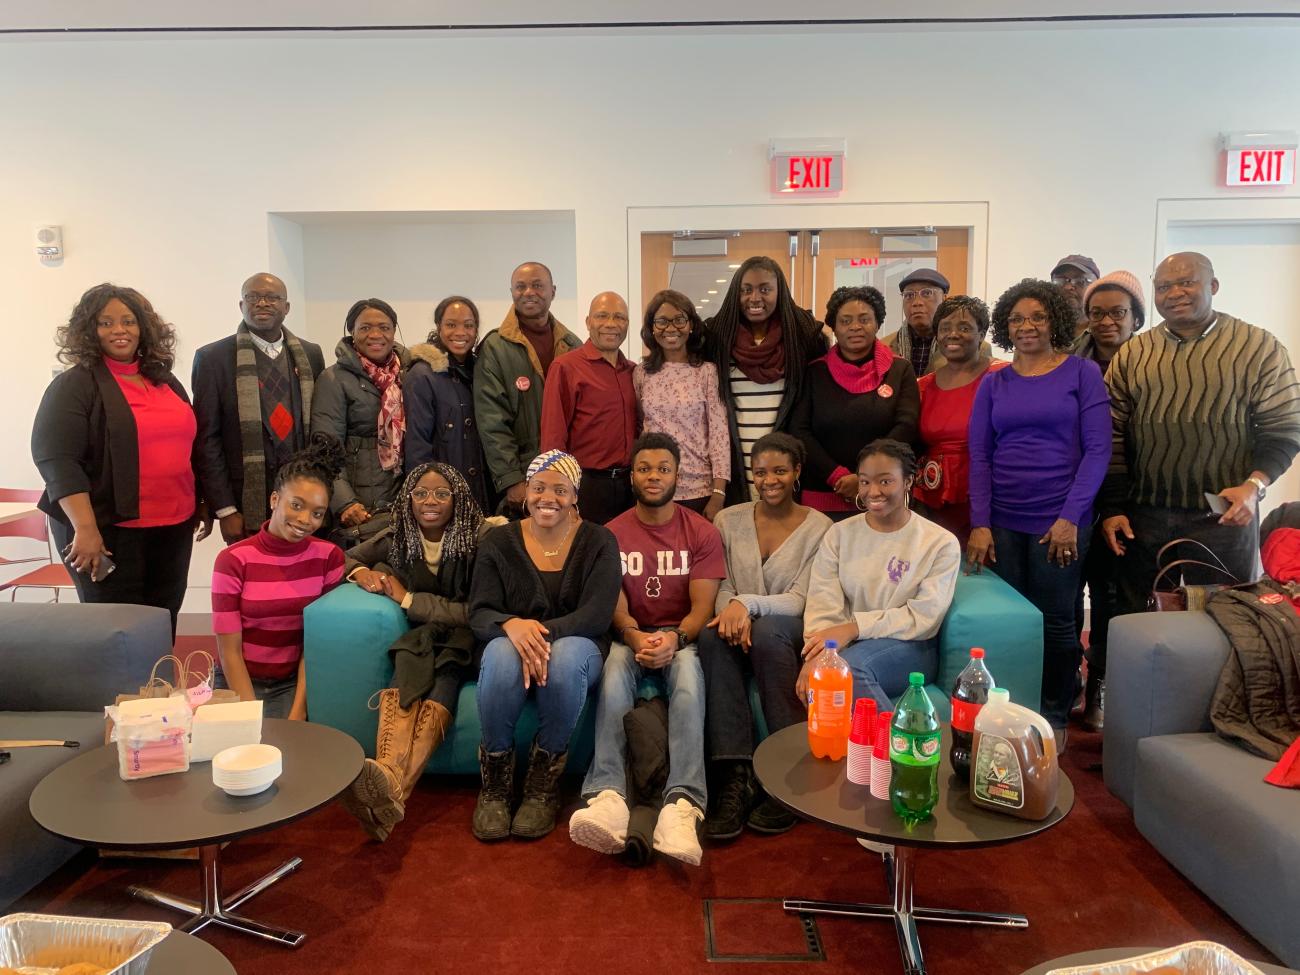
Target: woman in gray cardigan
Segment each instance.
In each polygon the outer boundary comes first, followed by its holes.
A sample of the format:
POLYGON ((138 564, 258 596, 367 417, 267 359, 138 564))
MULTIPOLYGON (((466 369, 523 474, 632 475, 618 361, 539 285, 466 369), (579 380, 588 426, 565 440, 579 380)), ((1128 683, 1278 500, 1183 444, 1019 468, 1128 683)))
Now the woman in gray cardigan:
POLYGON ((772 732, 804 720, 807 712, 795 693, 803 641, 803 612, 813 558, 831 522, 824 514, 794 501, 804 460, 803 443, 786 433, 772 433, 758 440, 752 452, 753 483, 760 500, 725 508, 714 522, 725 544, 727 572, 716 601, 716 615, 699 637, 698 645, 706 683, 706 731, 713 776, 710 792, 717 799, 704 824, 704 836, 717 841, 736 837, 746 824, 760 833, 781 833, 794 826, 794 816, 760 792, 753 775, 753 719, 747 689, 746 670, 752 667, 766 724, 772 732))

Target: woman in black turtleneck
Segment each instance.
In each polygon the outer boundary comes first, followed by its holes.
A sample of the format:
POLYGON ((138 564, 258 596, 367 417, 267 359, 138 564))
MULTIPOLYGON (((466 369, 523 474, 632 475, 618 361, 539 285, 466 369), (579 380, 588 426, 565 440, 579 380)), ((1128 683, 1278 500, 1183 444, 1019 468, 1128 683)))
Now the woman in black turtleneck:
POLYGON ((790 433, 803 441, 808 455, 802 472, 802 502, 839 521, 857 512, 858 478, 854 472, 857 454, 866 444, 883 437, 910 444, 916 439, 920 405, 917 381, 911 364, 875 338, 887 312, 883 295, 873 287, 840 287, 829 298, 825 320, 834 330, 836 343, 828 354, 809 366, 791 417, 790 433))

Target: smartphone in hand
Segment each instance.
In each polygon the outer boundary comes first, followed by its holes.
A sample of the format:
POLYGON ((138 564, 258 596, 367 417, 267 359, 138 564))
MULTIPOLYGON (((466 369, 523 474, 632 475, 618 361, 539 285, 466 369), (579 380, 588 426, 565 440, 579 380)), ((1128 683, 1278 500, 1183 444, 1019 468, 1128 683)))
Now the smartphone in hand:
POLYGON ((1213 514, 1220 517, 1226 513, 1230 506, 1228 500, 1220 495, 1208 492, 1204 492, 1204 496, 1213 514))

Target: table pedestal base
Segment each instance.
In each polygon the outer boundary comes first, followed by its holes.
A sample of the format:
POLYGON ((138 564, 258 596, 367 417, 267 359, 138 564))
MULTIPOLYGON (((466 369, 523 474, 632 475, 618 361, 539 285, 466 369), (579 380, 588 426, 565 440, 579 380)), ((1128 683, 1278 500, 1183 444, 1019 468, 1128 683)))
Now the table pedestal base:
POLYGON ((243 888, 227 899, 222 898, 220 850, 218 845, 200 847, 202 902, 174 896, 154 889, 136 885, 130 886, 129 891, 134 897, 192 916, 176 929, 194 935, 211 923, 290 947, 298 947, 306 937, 305 933, 266 925, 231 912, 298 868, 302 861, 297 856, 282 864, 273 871, 243 888))
POLYGON ((893 853, 882 853, 887 881, 893 888, 893 904, 873 904, 787 899, 783 901, 784 910, 792 912, 873 918, 893 918, 906 975, 926 975, 916 922, 923 921, 1023 929, 1029 925, 1025 915, 976 912, 947 909, 915 907, 913 901, 915 850, 908 846, 897 846, 893 853))

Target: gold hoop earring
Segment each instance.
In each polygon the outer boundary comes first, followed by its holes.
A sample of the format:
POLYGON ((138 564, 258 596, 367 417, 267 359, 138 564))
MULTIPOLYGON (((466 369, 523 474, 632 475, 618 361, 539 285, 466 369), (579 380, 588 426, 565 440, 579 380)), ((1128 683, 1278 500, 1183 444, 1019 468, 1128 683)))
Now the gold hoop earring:
POLYGON ((860 511, 864 512, 868 509, 863 503, 860 495, 855 495, 854 500, 855 507, 860 511))
POLYGON ((801 493, 802 489, 800 478, 796 478, 793 488, 793 493, 797 495, 801 493))

